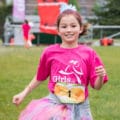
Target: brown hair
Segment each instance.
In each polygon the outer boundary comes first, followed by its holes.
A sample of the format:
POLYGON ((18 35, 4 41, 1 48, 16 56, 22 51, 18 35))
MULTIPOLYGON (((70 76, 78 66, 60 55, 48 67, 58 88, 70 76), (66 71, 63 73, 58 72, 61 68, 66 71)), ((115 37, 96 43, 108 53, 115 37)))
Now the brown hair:
MULTIPOLYGON (((59 30, 59 25, 62 18, 63 17, 67 15, 71 15, 75 16, 75 17, 77 20, 79 24, 82 29, 82 32, 79 34, 82 35, 86 34, 87 30, 87 26, 82 24, 82 22, 80 14, 76 11, 69 9, 68 9, 64 11, 58 16, 57 21, 57 27, 59 30)), ((79 35, 79 37, 80 37, 80 36, 79 35)))
POLYGON ((28 20, 26 19, 25 18, 24 23, 28 24, 28 20))

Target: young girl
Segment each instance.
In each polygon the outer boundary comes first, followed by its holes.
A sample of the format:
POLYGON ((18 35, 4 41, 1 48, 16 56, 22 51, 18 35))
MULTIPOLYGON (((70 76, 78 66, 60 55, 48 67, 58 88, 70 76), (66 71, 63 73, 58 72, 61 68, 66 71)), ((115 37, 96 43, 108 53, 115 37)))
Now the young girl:
POLYGON ((31 28, 29 24, 28 25, 28 20, 25 20, 23 24, 22 23, 22 28, 24 40, 25 44, 25 48, 29 48, 30 47, 28 41, 29 37, 28 39, 29 36, 29 33, 31 28))
POLYGON ((38 67, 37 73, 33 79, 23 91, 13 97, 13 103, 17 105, 19 105, 30 92, 39 85, 42 81, 46 80, 49 75, 49 77, 48 88, 50 92, 50 93, 47 97, 40 99, 36 100, 32 100, 26 108, 22 112, 19 117, 19 120, 93 120, 90 109, 89 102, 88 86, 89 84, 95 89, 99 90, 108 79, 107 78, 106 71, 104 67, 102 62, 99 57, 93 49, 87 46, 78 44, 78 39, 85 31, 84 27, 83 27, 79 13, 73 10, 68 9, 68 10, 63 11, 58 18, 57 23, 58 34, 61 36, 62 42, 61 44, 55 44, 50 46, 46 48, 42 54, 38 67))

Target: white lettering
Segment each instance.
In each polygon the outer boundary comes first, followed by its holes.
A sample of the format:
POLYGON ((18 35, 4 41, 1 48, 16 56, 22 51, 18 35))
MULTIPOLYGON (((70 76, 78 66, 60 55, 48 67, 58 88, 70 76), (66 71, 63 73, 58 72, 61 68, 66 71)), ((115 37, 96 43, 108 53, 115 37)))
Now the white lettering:
POLYGON ((54 81, 52 82, 63 82, 68 83, 72 82, 71 79, 71 78, 64 76, 65 77, 57 76, 53 76, 52 80, 54 81))

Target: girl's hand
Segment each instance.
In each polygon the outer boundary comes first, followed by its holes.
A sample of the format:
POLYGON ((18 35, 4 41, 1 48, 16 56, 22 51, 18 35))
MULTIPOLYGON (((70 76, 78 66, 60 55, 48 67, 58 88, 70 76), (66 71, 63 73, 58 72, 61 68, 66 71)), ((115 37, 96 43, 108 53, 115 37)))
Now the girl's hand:
POLYGON ((106 71, 103 66, 99 66, 95 68, 96 75, 99 77, 104 77, 106 75, 106 71))
POLYGON ((96 81, 95 82, 94 88, 98 90, 100 90, 103 84, 103 79, 106 74, 106 71, 103 66, 97 66, 95 69, 95 70, 97 77, 96 81))
POLYGON ((12 99, 13 105, 14 103, 17 107, 20 103, 21 104, 25 97, 24 92, 22 92, 14 96, 13 97, 13 101, 12 99))

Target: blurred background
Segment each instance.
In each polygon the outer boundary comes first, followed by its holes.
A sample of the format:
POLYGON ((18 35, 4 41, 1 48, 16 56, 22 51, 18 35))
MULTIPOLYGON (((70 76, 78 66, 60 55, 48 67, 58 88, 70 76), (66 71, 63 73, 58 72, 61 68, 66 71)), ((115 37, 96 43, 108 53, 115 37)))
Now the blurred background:
MULTIPOLYGON (((87 23, 89 26, 88 34, 87 35, 80 38, 79 42, 83 44, 105 45, 118 45, 119 47, 120 35, 120 7, 119 9, 120 4, 119 0, 76 0, 66 0, 68 4, 72 4, 76 6, 77 9, 80 13, 85 24, 87 23)), ((27 19, 32 23, 32 27, 31 31, 35 36, 33 41, 31 42, 35 45, 43 44, 47 44, 60 43, 61 41, 59 37, 55 34, 48 33, 40 31, 40 25, 41 17, 39 13, 39 5, 40 1, 45 2, 47 2, 47 0, 46 1, 38 0, 22 0, 18 2, 19 6, 23 13, 15 17, 14 15, 15 13, 14 11, 17 0, 0 0, 0 40, 2 41, 3 45, 10 45, 10 43, 13 38, 15 39, 15 43, 13 44, 19 45, 23 45, 22 36, 21 27, 20 27, 24 20, 25 19, 27 19), (19 17, 21 16, 22 17, 23 14, 24 18, 24 19, 19 17)), ((50 1, 56 2, 60 0, 48 0, 48 3, 50 1)))
MULTIPOLYGON (((19 114, 28 103, 33 99, 38 99, 48 94, 47 85, 47 80, 31 94, 27 97, 25 101, 20 105, 22 106, 17 107, 12 104, 12 96, 21 91, 29 82, 34 75, 35 74, 39 59, 42 52, 48 44, 60 43, 61 41, 58 35, 52 31, 51 34, 49 30, 44 29, 44 31, 40 29, 40 25, 44 18, 56 18, 51 15, 55 10, 48 8, 49 11, 46 11, 40 8, 43 4, 40 2, 46 2, 51 1, 55 2, 54 5, 58 5, 57 2, 61 0, 0 0, 0 120, 17 120, 19 114), (32 42, 33 46, 29 49, 24 49, 23 44, 22 32, 21 27, 22 23, 27 18, 31 26, 31 32, 34 36, 32 42), (41 12, 43 13, 41 17, 41 12)), ((88 34, 87 34, 79 39, 79 43, 81 44, 94 45, 92 46, 101 57, 105 65, 109 78, 109 82, 103 87, 101 91, 97 92, 90 88, 90 100, 92 112, 93 116, 95 120, 120 120, 120 115, 119 111, 120 107, 119 100, 120 96, 119 92, 120 86, 120 73, 119 75, 120 67, 120 22, 120 0, 62 0, 69 4, 74 4, 81 15, 83 20, 84 24, 88 25, 88 34)), ((50 24, 45 24, 46 26, 50 24)))

